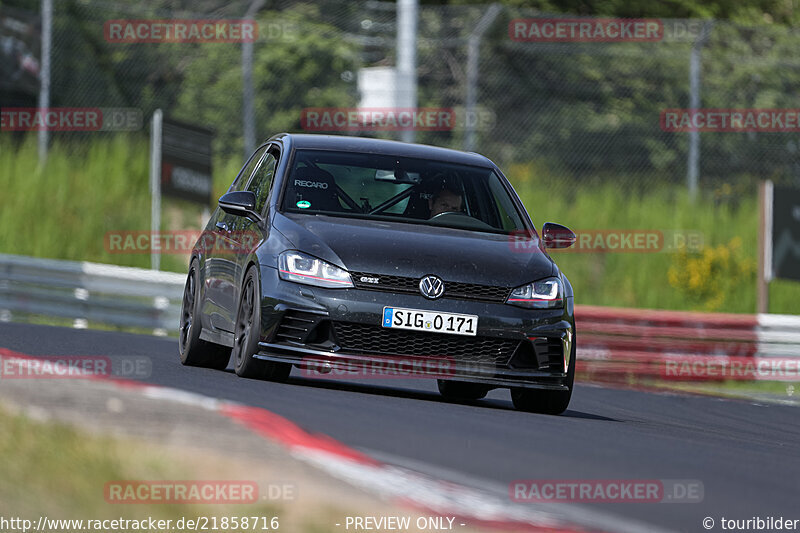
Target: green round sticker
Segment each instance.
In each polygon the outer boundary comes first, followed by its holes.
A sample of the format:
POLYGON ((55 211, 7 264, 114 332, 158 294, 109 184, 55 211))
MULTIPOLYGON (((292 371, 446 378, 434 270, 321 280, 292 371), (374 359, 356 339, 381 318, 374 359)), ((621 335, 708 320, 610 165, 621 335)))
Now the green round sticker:
POLYGON ((297 207, 303 209, 309 208, 311 205, 312 204, 308 201, 302 200, 300 202, 299 200, 296 204, 297 207))

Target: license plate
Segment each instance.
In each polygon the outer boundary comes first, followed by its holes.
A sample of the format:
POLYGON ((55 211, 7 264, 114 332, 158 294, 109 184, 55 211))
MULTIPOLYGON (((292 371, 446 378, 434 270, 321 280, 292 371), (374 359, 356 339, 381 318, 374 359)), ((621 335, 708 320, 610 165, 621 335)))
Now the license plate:
POLYGON ((436 332, 470 336, 476 336, 478 316, 400 308, 384 307, 382 327, 420 331, 436 332))

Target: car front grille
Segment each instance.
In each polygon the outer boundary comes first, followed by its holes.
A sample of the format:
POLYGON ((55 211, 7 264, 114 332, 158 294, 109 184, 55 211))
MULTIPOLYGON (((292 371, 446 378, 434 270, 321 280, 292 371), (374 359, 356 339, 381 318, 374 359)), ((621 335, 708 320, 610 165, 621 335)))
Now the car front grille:
MULTIPOLYGON (((366 273, 362 272, 351 272, 354 285, 360 289, 381 291, 388 292, 419 293, 419 286, 420 278, 366 273), (377 279, 379 283, 372 283, 361 279, 377 279)), ((498 303, 504 303, 511 292, 511 288, 456 282, 444 280, 445 291, 442 297, 498 303)))
POLYGON ((333 322, 337 344, 345 351, 361 354, 392 356, 421 356, 451 358, 461 362, 500 366, 506 366, 520 342, 516 340, 486 337, 471 337, 448 334, 398 330, 376 326, 345 322, 333 322))
POLYGON ((408 277, 374 274, 359 272, 351 272, 351 276, 356 287, 361 289, 385 291, 419 293, 419 279, 408 277), (373 283, 366 281, 362 281, 362 279, 377 279, 379 283, 373 283))

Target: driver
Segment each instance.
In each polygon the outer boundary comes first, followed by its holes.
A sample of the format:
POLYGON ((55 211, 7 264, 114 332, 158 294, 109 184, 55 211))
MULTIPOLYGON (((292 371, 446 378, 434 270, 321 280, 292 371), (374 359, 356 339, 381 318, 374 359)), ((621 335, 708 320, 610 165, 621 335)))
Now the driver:
POLYGON ((440 214, 448 212, 462 212, 463 199, 460 193, 450 188, 442 188, 439 192, 431 196, 428 201, 430 212, 430 217, 432 218, 440 214))
POLYGON ((437 175, 434 179, 441 183, 440 187, 428 198, 428 205, 430 212, 430 219, 438 215, 449 212, 462 212, 463 208, 463 198, 453 179, 447 179, 436 180, 441 177, 437 175))

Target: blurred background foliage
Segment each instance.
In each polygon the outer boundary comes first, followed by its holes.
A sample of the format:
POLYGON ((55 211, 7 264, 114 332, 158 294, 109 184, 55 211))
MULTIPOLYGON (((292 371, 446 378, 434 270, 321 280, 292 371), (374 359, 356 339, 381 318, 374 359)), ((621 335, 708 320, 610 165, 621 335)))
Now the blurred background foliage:
MULTIPOLYGON (((662 131, 659 120, 662 109, 689 107, 689 58, 700 27, 707 23, 710 37, 700 48, 700 107, 739 108, 800 108, 800 76, 798 10, 792 1, 539 1, 503 0, 479 47, 477 105, 491 119, 478 124, 475 149, 499 163, 517 189, 538 226, 550 219, 578 229, 643 229, 702 232, 705 246, 701 251, 673 249, 655 254, 566 254, 556 258, 575 286, 579 303, 643 307, 751 312, 755 309, 755 270, 757 220, 756 185, 762 179, 800 185, 800 136, 792 133, 701 133, 698 200, 691 202, 686 192, 688 134, 662 131), (523 43, 510 40, 507 25, 515 18, 561 15, 662 18, 669 38, 651 43, 523 43)), ((146 122, 157 107, 168 116, 215 129, 214 192, 218 197, 234 177, 244 158, 242 103, 242 44, 111 44, 103 38, 103 22, 113 19, 243 18, 250 1, 158 0, 137 3, 108 0, 55 0, 52 106, 131 107, 142 109, 146 122)), ((53 133, 51 157, 43 169, 36 165, 35 141, 28 134, 0 135, 0 252, 148 266, 148 255, 108 254, 101 240, 108 230, 148 230, 147 130, 129 134, 53 133), (48 208, 32 227, 23 214, 34 212, 45 190, 48 208)), ((254 47, 255 116, 259 140, 281 131, 301 131, 300 113, 306 107, 356 107, 359 101, 357 81, 359 68, 395 65, 396 6, 393 2, 323 0, 319 2, 268 0, 257 14, 261 35, 254 47)), ((464 109, 467 83, 467 44, 489 5, 456 0, 420 2, 418 42, 418 106, 464 109)), ((164 229, 201 228, 203 211, 170 199, 165 206, 164 229)), ((771 312, 800 312, 800 284, 773 282, 771 312)), ((417 132, 416 141, 460 149, 465 147, 465 129, 440 132, 417 132)), ((38 13, 40 0, 0 0, 0 4, 38 13)), ((184 257, 162 260, 162 268, 185 271, 184 257)), ((397 139, 396 132, 363 134, 397 139)))

